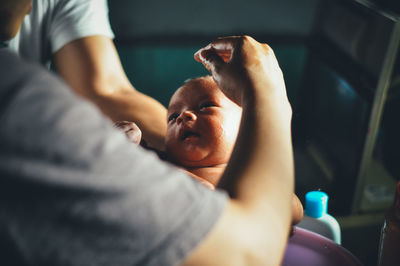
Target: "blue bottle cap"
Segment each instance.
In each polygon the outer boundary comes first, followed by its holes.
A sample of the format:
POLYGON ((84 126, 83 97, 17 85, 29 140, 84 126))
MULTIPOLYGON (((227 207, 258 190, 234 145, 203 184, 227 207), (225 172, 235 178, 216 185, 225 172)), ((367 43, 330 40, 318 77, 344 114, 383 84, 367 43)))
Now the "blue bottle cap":
POLYGON ((323 216, 327 213, 328 198, 329 198, 327 194, 321 191, 311 191, 306 194, 305 210, 305 214, 308 216, 315 218, 319 218, 323 216))

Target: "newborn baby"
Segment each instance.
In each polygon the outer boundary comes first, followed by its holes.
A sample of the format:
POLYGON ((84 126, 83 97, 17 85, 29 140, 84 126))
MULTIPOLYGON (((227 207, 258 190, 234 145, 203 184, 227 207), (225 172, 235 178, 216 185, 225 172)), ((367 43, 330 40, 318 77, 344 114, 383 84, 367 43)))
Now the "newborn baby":
POLYGON ((212 187, 216 186, 227 164, 233 149, 239 128, 241 117, 241 107, 230 100, 223 94, 211 76, 207 76, 186 81, 175 93, 172 97, 168 109, 168 124, 166 138, 166 151, 168 159, 172 162, 182 167, 195 176, 207 183, 212 187))
MULTIPOLYGON (((242 108, 225 96, 219 88, 211 76, 197 78, 188 80, 174 93, 169 103, 167 120, 168 124, 166 138, 166 159, 171 162, 184 169, 193 177, 212 189, 216 187, 221 177, 230 158, 237 136, 240 124, 242 108)), ((294 225, 302 219, 303 213, 303 208, 298 198, 294 194, 292 212, 294 225)), ((125 131, 128 137, 132 140, 132 136, 137 136, 136 132, 138 128, 131 128, 129 122, 120 122, 118 127, 125 131)))

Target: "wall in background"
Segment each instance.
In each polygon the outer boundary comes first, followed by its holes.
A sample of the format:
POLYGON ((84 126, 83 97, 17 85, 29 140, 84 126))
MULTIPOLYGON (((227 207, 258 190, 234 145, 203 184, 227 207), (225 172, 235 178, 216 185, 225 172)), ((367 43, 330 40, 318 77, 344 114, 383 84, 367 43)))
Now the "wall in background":
POLYGON ((143 0, 139 1, 125 0, 109 0, 110 18, 115 32, 118 38, 139 38, 148 36, 173 34, 178 35, 186 34, 195 35, 224 35, 233 33, 240 34, 246 33, 255 34, 306 35, 310 32, 318 0, 198 0, 143 0))
MULTIPOLYGON (((117 46, 123 66, 128 77, 135 88, 156 99, 166 106, 168 105, 170 97, 183 83, 186 79, 209 74, 207 70, 199 63, 193 59, 193 55, 199 47, 199 45, 189 45, 176 47, 166 46, 117 46)), ((280 45, 275 49, 275 53, 280 63, 285 78, 288 96, 292 104, 295 105, 299 87, 302 76, 304 63, 306 56, 306 48, 298 45, 280 45)))
POLYGON ((201 47, 212 41, 215 37, 234 34, 248 34, 256 37, 260 41, 269 43, 274 42, 272 46, 277 56, 285 75, 289 97, 294 105, 302 73, 305 56, 305 41, 312 28, 313 21, 319 0, 212 0, 149 0, 143 1, 121 0, 109 0, 110 20, 116 36, 116 42, 123 66, 129 79, 137 89, 159 100, 162 104, 167 105, 173 92, 188 78, 208 74, 206 70, 198 63, 193 60, 193 53, 201 47))

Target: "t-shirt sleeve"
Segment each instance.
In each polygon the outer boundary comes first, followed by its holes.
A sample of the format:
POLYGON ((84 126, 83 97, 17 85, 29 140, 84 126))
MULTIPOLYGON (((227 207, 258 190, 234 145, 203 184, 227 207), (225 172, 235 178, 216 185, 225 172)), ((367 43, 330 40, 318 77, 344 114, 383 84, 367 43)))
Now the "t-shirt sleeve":
POLYGON ((114 37, 109 21, 107 0, 58 0, 56 3, 52 11, 51 17, 52 17, 49 31, 52 49, 52 53, 56 52, 66 44, 74 40, 84 37, 96 35, 101 35, 112 38, 114 37))
POLYGON ((156 155, 129 142, 122 133, 113 128, 111 122, 105 119, 93 105, 75 97, 62 83, 46 72, 29 69, 10 60, 6 60, 9 73, 20 72, 16 78, 6 77, 3 83, 9 90, 0 87, 0 147, 0 236, 13 244, 19 257, 33 265, 178 265, 202 240, 218 220, 225 207, 227 195, 220 191, 211 191, 176 168, 159 160, 156 155))

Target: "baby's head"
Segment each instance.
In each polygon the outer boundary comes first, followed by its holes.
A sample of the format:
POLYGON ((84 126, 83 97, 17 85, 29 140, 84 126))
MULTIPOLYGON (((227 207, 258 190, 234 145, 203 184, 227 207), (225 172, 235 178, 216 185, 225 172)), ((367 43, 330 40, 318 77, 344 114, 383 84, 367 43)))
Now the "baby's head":
POLYGON ((170 159, 177 164, 187 168, 200 167, 209 167, 217 165, 226 164, 230 157, 237 135, 240 123, 242 109, 223 94, 211 76, 207 76, 188 80, 175 93, 171 98, 168 110, 168 125, 166 139, 166 151, 170 159))

